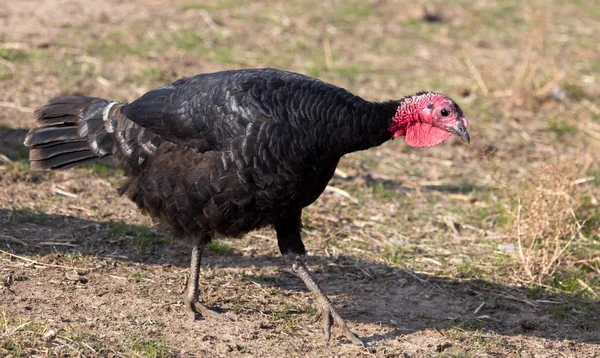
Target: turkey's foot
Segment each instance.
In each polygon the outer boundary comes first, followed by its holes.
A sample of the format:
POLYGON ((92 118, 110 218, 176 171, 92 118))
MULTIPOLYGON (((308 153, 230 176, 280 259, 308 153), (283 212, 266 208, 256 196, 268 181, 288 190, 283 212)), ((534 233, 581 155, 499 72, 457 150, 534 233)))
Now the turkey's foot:
POLYGON ((326 340, 330 339, 331 324, 334 323, 338 326, 349 340, 364 347, 366 345, 359 339, 357 335, 350 330, 333 305, 331 301, 319 286, 299 255, 293 255, 293 270, 303 281, 309 289, 315 296, 317 300, 317 305, 318 311, 314 321, 323 318, 323 329, 326 340))
POLYGON ((189 302, 186 298, 185 305, 187 310, 190 314, 192 321, 201 320, 207 317, 218 318, 225 318, 230 320, 232 319, 222 314, 227 311, 218 307, 208 307, 200 302, 196 301, 189 302))
MULTIPOLYGON (((321 319, 323 320, 323 329, 326 340, 330 340, 330 334, 332 322, 342 329, 342 331, 349 340, 364 347, 365 345, 356 334, 349 329, 346 323, 343 319, 339 314, 331 302, 324 303, 319 301, 317 313, 313 319, 313 323, 321 319)), ((325 298, 329 299, 325 295, 325 298)))

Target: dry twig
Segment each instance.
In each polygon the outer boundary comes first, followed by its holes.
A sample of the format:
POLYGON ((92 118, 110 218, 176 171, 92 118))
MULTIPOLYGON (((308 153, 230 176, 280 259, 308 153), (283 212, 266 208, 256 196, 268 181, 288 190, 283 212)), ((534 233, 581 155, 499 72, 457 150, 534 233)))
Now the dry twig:
POLYGON ((25 257, 13 254, 3 250, 0 250, 0 253, 2 253, 11 257, 17 258, 17 259, 31 263, 35 265, 42 266, 59 268, 80 271, 86 271, 93 270, 90 268, 84 268, 69 266, 52 264, 42 263, 39 262, 25 257))

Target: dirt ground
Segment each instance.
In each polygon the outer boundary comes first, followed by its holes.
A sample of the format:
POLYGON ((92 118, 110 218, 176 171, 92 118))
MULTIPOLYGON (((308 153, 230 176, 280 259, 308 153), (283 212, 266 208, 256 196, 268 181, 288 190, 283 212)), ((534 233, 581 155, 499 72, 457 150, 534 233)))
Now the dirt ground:
MULTIPOLYGON (((555 287, 525 285, 514 269, 514 255, 502 251, 512 237, 501 229, 495 180, 498 170, 520 176, 544 160, 559 161, 582 149, 563 138, 563 127, 549 131, 539 119, 552 113, 561 118, 598 121, 598 97, 600 93, 598 71, 599 6, 587 9, 574 2, 553 1, 544 14, 552 27, 548 61, 539 72, 583 98, 575 103, 522 101, 507 110, 484 98, 502 98, 512 79, 501 77, 506 71, 519 72, 519 30, 528 38, 536 37, 524 27, 535 23, 534 8, 514 2, 462 2, 452 5, 382 1, 349 2, 329 1, 290 5, 284 2, 180 1, 21 0, 0 5, 0 278, 0 356, 289 357, 600 357, 600 317, 597 268, 576 277, 585 284, 568 293, 555 287), (307 263, 352 329, 369 345, 365 349, 349 343, 333 326, 331 342, 324 341, 320 322, 312 323, 314 299, 278 251, 273 230, 255 231, 238 240, 223 239, 204 255, 201 277, 201 298, 219 313, 193 323, 182 305, 191 249, 158 232, 133 204, 116 193, 122 174, 108 162, 62 172, 31 172, 21 140, 34 122, 31 112, 52 96, 77 93, 130 101, 153 87, 186 75, 223 69, 261 66, 279 67, 319 76, 376 101, 427 88, 447 90, 465 104, 474 144, 468 148, 455 140, 427 152, 408 149, 401 140, 344 159, 330 185, 350 195, 328 190, 304 212, 304 238, 310 255, 307 263), (573 68, 562 74, 549 72, 571 61, 573 68), (510 12, 500 30, 495 28, 504 11, 510 12), (552 40, 562 44, 555 52, 552 40), (478 217, 482 207, 490 213, 478 217)), ((534 87, 545 96, 552 91, 531 74, 534 87)), ((590 191, 597 193, 598 181, 588 180, 590 191)), ((586 238, 598 243, 598 229, 586 238)))

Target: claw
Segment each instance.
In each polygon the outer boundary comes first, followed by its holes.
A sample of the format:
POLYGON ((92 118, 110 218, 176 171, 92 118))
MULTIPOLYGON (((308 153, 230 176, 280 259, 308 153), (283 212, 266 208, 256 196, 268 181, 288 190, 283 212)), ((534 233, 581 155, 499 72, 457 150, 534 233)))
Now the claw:
POLYGON ((197 308, 195 303, 193 302, 186 302, 186 304, 187 308, 190 313, 192 321, 202 320, 203 319, 203 315, 197 308))
POLYGON ((329 342, 330 338, 331 326, 334 324, 338 326, 349 340, 361 346, 366 347, 365 343, 360 340, 356 334, 349 329, 345 322, 341 317, 333 306, 329 303, 328 307, 325 307, 320 311, 320 315, 323 319, 323 326, 325 339, 329 342), (327 313, 321 313, 321 312, 325 311, 327 313))
POLYGON ((332 303, 319 286, 312 275, 308 270, 299 256, 295 256, 292 268, 304 282, 312 293, 316 296, 318 304, 318 310, 312 321, 314 322, 321 318, 323 319, 323 329, 325 338, 328 342, 330 339, 331 325, 336 324, 344 333, 349 340, 365 348, 365 345, 348 327, 334 307, 332 303))
POLYGON ((203 315, 200 312, 194 311, 192 312, 191 313, 191 318, 192 322, 201 320, 203 319, 203 315))

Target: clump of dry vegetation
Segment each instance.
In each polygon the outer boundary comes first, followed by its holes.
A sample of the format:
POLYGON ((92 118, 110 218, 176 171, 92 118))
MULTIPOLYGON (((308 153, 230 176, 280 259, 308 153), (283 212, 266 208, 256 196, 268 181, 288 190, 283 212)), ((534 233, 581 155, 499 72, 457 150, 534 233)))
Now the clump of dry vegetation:
MULTIPOLYGON (((573 270, 576 263, 592 260, 596 252, 593 246, 594 238, 585 237, 584 230, 594 235, 597 228, 592 227, 596 222, 589 222, 595 212, 586 210, 585 201, 597 204, 593 193, 586 192, 585 184, 596 178, 581 176, 589 170, 589 163, 585 165, 576 162, 548 165, 529 174, 524 185, 514 186, 506 189, 509 201, 507 210, 512 214, 512 224, 507 227, 516 244, 516 254, 518 261, 516 276, 521 281, 541 286, 556 286, 556 276, 573 270)), ((571 277, 574 281, 591 295, 596 295, 595 291, 579 277, 571 277)), ((573 291, 573 284, 568 285, 560 284, 563 290, 573 291)))
POLYGON ((591 81, 573 66, 565 66, 563 52, 567 51, 557 47, 556 24, 552 23, 554 9, 528 5, 522 7, 522 15, 528 25, 527 32, 516 42, 514 55, 505 55, 507 68, 499 69, 486 64, 473 64, 471 55, 464 59, 473 81, 479 90, 474 96, 482 95, 493 102, 505 119, 501 126, 490 125, 488 135, 496 138, 501 150, 493 146, 484 151, 486 171, 493 172, 491 176, 503 193, 498 197, 502 207, 499 214, 505 221, 499 228, 514 245, 512 261, 515 268, 512 280, 530 287, 545 288, 558 292, 597 299, 600 268, 598 181, 599 165, 596 154, 599 150, 600 128, 596 122, 600 115, 600 108, 590 100, 594 94, 585 90, 585 81, 591 81))

